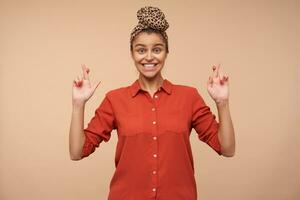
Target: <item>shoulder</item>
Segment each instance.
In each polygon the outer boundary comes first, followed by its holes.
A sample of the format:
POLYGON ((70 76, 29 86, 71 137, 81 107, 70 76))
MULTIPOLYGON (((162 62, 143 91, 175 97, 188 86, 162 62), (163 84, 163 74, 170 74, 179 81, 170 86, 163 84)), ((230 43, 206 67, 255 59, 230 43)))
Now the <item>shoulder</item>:
POLYGON ((193 85, 177 84, 173 84, 173 89, 176 96, 180 96, 185 98, 186 99, 190 102, 194 102, 199 100, 203 101, 203 97, 201 93, 198 89, 197 86, 193 85))
POLYGON ((105 96, 109 98, 113 98, 121 95, 125 93, 123 92, 126 92, 128 88, 127 86, 122 86, 124 87, 120 87, 113 89, 112 89, 106 92, 105 96))
POLYGON ((107 98, 112 99, 118 99, 126 97, 128 97, 129 94, 130 96, 131 89, 131 85, 124 85, 126 86, 121 86, 107 91, 105 95, 107 98))
POLYGON ((173 88, 174 90, 179 92, 182 93, 182 92, 184 93, 193 94, 199 91, 197 90, 196 86, 191 85, 181 84, 173 83, 173 88))

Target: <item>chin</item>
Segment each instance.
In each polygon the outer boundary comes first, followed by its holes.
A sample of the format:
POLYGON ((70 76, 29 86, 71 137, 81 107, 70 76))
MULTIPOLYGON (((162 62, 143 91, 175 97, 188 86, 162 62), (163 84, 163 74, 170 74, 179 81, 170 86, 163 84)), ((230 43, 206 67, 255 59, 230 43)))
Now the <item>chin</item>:
POLYGON ((158 73, 156 74, 151 75, 147 74, 145 74, 141 73, 141 77, 142 76, 146 79, 153 79, 158 76, 158 73))

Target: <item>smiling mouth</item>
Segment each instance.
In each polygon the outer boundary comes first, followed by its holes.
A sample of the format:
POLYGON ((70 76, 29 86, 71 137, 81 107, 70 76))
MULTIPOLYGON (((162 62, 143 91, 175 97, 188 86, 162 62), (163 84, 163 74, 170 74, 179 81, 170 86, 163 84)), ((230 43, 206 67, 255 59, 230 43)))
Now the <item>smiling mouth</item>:
POLYGON ((141 64, 145 67, 143 68, 148 71, 149 70, 150 71, 155 70, 155 68, 157 65, 157 63, 148 63, 146 64, 141 64))
POLYGON ((156 63, 145 63, 147 64, 142 64, 144 67, 149 69, 153 68, 158 64, 156 63))

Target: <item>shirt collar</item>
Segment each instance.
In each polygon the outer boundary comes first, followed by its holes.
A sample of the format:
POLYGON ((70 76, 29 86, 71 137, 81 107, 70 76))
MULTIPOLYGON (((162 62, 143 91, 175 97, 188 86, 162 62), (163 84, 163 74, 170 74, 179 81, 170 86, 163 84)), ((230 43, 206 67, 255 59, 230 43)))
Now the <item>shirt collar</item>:
MULTIPOLYGON (((136 96, 136 94, 140 91, 138 90, 142 90, 142 88, 141 87, 138 79, 137 79, 131 84, 130 88, 131 94, 132 97, 136 96)), ((172 82, 168 81, 170 80, 164 79, 162 85, 159 89, 162 88, 166 93, 170 95, 172 91, 172 86, 173 86, 172 82)))

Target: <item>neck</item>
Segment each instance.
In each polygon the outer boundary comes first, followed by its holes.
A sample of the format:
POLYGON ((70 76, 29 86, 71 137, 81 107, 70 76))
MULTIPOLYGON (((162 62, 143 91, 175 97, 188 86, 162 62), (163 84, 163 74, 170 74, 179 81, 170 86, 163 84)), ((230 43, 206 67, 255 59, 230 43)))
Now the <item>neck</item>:
POLYGON ((138 80, 140 84, 142 89, 151 93, 153 93, 158 90, 159 87, 162 86, 164 80, 162 76, 160 75, 154 77, 150 79, 149 79, 145 77, 140 74, 138 80))

